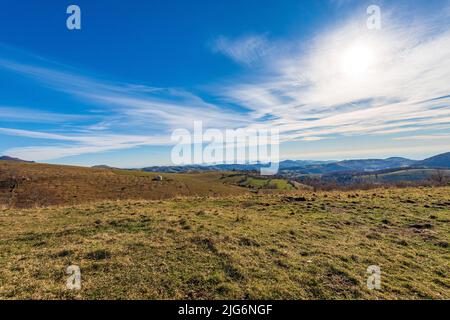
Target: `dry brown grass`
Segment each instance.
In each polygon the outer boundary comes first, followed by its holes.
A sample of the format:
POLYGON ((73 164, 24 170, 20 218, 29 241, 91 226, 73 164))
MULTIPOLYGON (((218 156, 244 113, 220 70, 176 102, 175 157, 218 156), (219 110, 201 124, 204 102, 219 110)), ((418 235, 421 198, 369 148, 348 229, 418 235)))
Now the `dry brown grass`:
POLYGON ((413 188, 342 192, 306 192, 295 195, 272 194, 212 197, 186 197, 154 201, 134 200, 112 201, 55 208, 7 209, 0 212, 0 297, 11 299, 25 298, 44 299, 264 299, 450 299, 449 265, 450 259, 450 188, 413 188), (71 264, 80 265, 82 274, 82 291, 70 291, 65 288, 65 268, 71 264), (382 272, 382 290, 369 291, 366 286, 366 270, 369 265, 379 265, 382 272))
POLYGON ((162 174, 164 181, 155 181, 154 178, 160 173, 149 173, 137 171, 99 169, 78 167, 41 164, 35 164, 0 161, 0 183, 0 199, 0 205, 4 207, 10 207, 27 208, 53 205, 76 204, 106 200, 143 199, 153 200, 158 199, 165 199, 180 196, 211 196, 234 195, 246 193, 247 189, 228 184, 220 181, 221 173, 213 172, 190 174, 162 174), (12 190, 10 186, 12 181, 16 185, 12 190))

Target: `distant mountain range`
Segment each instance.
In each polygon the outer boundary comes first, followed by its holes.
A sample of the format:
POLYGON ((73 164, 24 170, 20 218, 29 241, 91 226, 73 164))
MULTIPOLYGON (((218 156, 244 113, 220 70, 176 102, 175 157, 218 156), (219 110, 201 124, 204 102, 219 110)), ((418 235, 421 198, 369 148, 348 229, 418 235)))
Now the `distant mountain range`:
POLYGON ((415 163, 415 167, 416 166, 431 168, 450 168, 450 152, 446 153, 431 157, 419 162, 415 163))
MULTIPOLYGON (((279 162, 279 169, 281 174, 285 173, 310 174, 327 174, 349 172, 373 172, 390 169, 415 168, 437 168, 450 169, 450 152, 442 154, 420 161, 399 157, 393 157, 385 159, 365 159, 337 161, 315 161, 293 160, 287 160, 279 162)), ((149 172, 171 172, 208 171, 256 171, 266 165, 258 164, 221 164, 219 165, 204 166, 200 165, 176 166, 157 166, 142 168, 141 170, 149 172)))
MULTIPOLYGON (((393 157, 385 159, 365 159, 337 161, 291 160, 284 160, 279 163, 279 168, 280 174, 321 174, 373 172, 393 169, 418 168, 435 168, 450 169, 450 152, 448 152, 419 161, 400 157, 393 157)), ((171 173, 197 171, 259 171, 260 168, 267 166, 262 164, 231 164, 209 165, 211 166, 201 165, 173 166, 154 166, 134 170, 142 170, 148 172, 162 172, 171 173)), ((0 161, 33 162, 7 156, 1 156, 0 161)), ((93 166, 97 168, 111 169, 111 167, 104 165, 93 166)))
POLYGON ((0 156, 0 161, 10 161, 19 162, 32 163, 35 161, 28 161, 17 158, 12 157, 8 156, 0 156))

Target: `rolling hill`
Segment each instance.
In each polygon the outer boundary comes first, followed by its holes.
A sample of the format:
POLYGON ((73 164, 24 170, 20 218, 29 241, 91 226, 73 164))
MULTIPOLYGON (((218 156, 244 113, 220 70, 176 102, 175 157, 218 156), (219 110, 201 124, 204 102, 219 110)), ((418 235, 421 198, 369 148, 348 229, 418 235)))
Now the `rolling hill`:
MULTIPOLYGON (((418 167, 435 168, 450 168, 450 153, 445 153, 421 161, 413 160, 401 157, 392 157, 384 159, 361 159, 337 161, 322 161, 288 160, 280 161, 279 166, 280 174, 285 174, 289 173, 291 177, 293 173, 302 174, 327 174, 349 172, 373 172, 383 170, 399 168, 400 169, 409 167, 414 168, 418 167)), ((142 168, 142 170, 148 172, 189 172, 193 171, 197 172, 208 171, 257 171, 265 165, 257 164, 221 164, 217 165, 201 165, 179 166, 159 166, 142 168)))
POLYGON ((33 163, 33 161, 28 161, 17 158, 12 157, 8 156, 0 156, 0 161, 9 161, 20 162, 33 163))
POLYGON ((414 165, 419 166, 431 168, 450 168, 450 152, 438 155, 426 159, 418 162, 414 165))
MULTIPOLYGON (((267 177, 267 180, 255 178, 262 164, 226 164, 210 166, 159 166, 140 169, 124 170, 101 165, 92 168, 38 164, 6 156, 0 157, 0 186, 0 203, 18 206, 50 205, 66 203, 80 203, 79 198, 88 201, 135 198, 144 199, 161 199, 179 196, 205 195, 219 195, 234 194, 251 190, 267 189, 288 190, 297 188, 291 184, 286 184, 289 179, 308 184, 308 179, 312 178, 344 185, 358 183, 362 181, 377 183, 415 182, 432 179, 436 174, 436 169, 450 169, 450 153, 445 153, 420 161, 397 157, 382 159, 367 159, 336 161, 315 161, 287 160, 280 162, 280 169, 277 177, 267 177), (225 172, 247 172, 248 178, 244 177, 239 183, 231 184, 222 178, 225 172), (164 179, 158 183, 154 178, 159 175, 164 175, 164 179)), ((447 179, 449 172, 445 172, 443 177, 447 179)))
POLYGON ((248 193, 247 189, 232 184, 228 184, 221 180, 223 173, 216 172, 186 173, 173 174, 169 173, 152 173, 140 171, 99 168, 91 168, 18 162, 12 161, 0 161, 0 206, 19 207, 27 207, 82 203, 103 200, 136 199, 158 200, 183 196, 223 196, 248 193), (155 178, 162 174, 162 182, 155 178))
POLYGON ((171 173, 147 172, 136 170, 124 170, 101 166, 92 168, 7 161, 0 161, 0 206, 26 208, 40 206, 87 203, 105 200, 118 200, 131 199, 156 200, 190 196, 210 196, 214 197, 221 196, 242 195, 251 192, 269 192, 302 189, 306 189, 307 187, 286 179, 270 177, 263 177, 244 172, 240 173, 224 171, 211 171, 184 173, 171 173))

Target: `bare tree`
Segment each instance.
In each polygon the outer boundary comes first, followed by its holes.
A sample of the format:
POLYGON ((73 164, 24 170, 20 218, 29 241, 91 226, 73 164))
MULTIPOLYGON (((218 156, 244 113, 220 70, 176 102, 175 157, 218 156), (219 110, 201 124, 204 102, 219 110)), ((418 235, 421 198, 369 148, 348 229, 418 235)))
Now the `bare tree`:
POLYGON ((437 169, 433 175, 431 176, 431 180, 439 185, 445 184, 444 183, 446 179, 446 175, 444 171, 440 169, 437 169))

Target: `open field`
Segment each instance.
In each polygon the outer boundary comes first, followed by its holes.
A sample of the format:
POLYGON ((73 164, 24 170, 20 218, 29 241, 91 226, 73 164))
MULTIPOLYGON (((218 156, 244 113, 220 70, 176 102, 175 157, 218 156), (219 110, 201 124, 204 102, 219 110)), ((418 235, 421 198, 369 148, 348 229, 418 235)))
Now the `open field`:
POLYGON ((296 194, 252 194, 172 198, 163 200, 125 200, 29 209, 5 209, 0 212, 0 298, 69 299, 209 299, 324 299, 450 299, 450 187, 437 188, 386 189, 352 192, 300 192, 296 194), (82 275, 82 289, 78 291, 67 290, 65 269, 72 264, 80 266, 82 275), (379 265, 382 271, 381 290, 368 290, 366 268, 371 265, 379 265))

